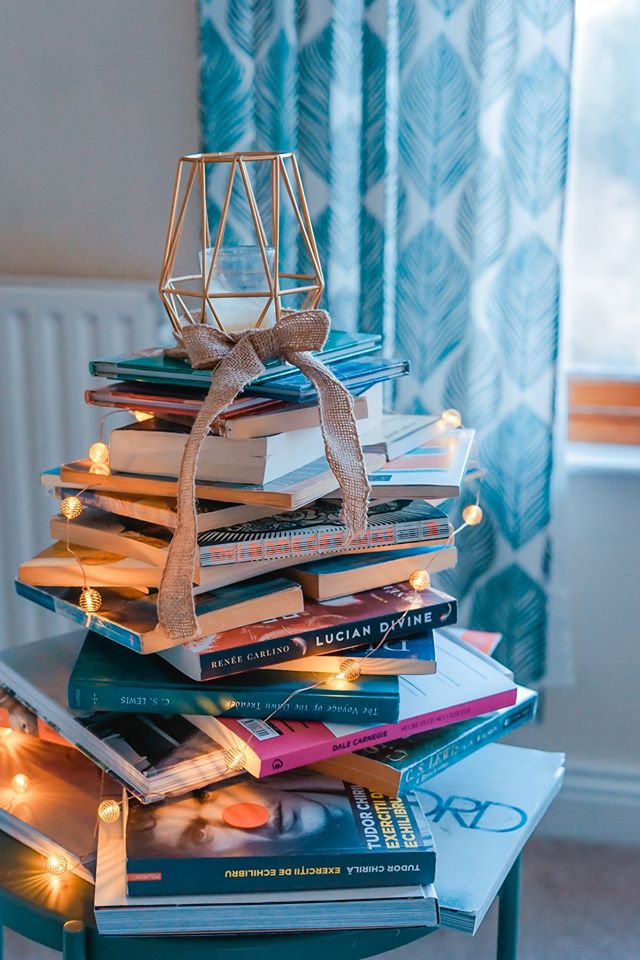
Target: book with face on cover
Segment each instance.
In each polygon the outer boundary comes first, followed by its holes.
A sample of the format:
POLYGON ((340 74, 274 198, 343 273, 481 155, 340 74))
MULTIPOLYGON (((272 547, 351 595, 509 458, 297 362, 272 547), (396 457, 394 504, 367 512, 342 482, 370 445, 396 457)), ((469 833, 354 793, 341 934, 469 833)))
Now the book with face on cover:
POLYGON ((123 817, 114 823, 99 823, 95 902, 96 923, 100 934, 134 936, 196 934, 206 931, 220 933, 244 933, 320 931, 418 927, 435 927, 439 921, 437 899, 433 885, 423 886, 407 882, 406 886, 374 886, 356 889, 293 890, 279 892, 215 894, 175 896, 128 896, 127 889, 123 817))
POLYGON ((300 614, 264 620, 241 629, 231 630, 185 643, 162 652, 162 657, 193 680, 209 680, 273 664, 284 664, 288 661, 331 653, 335 654, 387 639, 397 639, 422 633, 433 626, 455 622, 457 607, 454 598, 431 589, 417 594, 404 582, 379 589, 324 602, 306 601, 300 614))
POLYGON ((95 872, 97 810, 104 784, 104 774, 94 763, 73 747, 56 744, 15 731, 0 738, 0 829, 47 858, 52 854, 64 857, 68 870, 93 883, 95 872), (28 790, 18 794, 12 787, 12 780, 17 774, 28 777, 28 790))
POLYGON ((375 743, 390 742, 509 706, 516 701, 517 688, 509 671, 496 662, 464 644, 439 637, 436 641, 437 672, 431 676, 400 677, 400 718, 395 724, 336 724, 329 722, 282 721, 275 717, 267 722, 254 719, 237 720, 223 717, 190 716, 192 722, 219 744, 241 752, 247 771, 259 778, 320 762, 344 753, 352 753, 375 743))
MULTIPOLYGON (((75 588, 34 586, 16 580, 16 589, 18 594, 77 623, 84 624, 100 634, 141 654, 155 653, 179 644, 166 633, 158 620, 158 593, 146 595, 129 588, 106 588, 101 591, 102 601, 99 611, 88 615, 79 605, 79 590, 75 588)), ((263 578, 232 585, 195 596, 195 608, 202 636, 207 638, 218 630, 227 631, 259 621, 262 617, 295 615, 303 609, 303 599, 300 587, 289 580, 263 578)))
POLYGON ((494 744, 490 745, 439 774, 417 789, 416 793, 432 830, 437 850, 436 882, 440 903, 442 925, 469 934, 476 932, 514 862, 561 788, 564 774, 564 754, 494 744))
POLYGON ((67 696, 69 678, 84 639, 84 630, 13 647, 0 653, 0 700, 4 700, 6 692, 31 715, 35 714, 107 773, 119 781, 135 796, 145 802, 151 802, 230 777, 222 748, 217 747, 185 717, 145 713, 126 715, 111 713, 81 713, 69 710, 67 696))
POLYGON ((347 783, 307 771, 255 781, 249 777, 155 805, 127 804, 124 827, 127 867, 127 887, 129 896, 186 895, 357 888, 372 886, 403 886, 410 882, 426 885, 434 880, 435 852, 428 825, 414 795, 394 800, 347 783))

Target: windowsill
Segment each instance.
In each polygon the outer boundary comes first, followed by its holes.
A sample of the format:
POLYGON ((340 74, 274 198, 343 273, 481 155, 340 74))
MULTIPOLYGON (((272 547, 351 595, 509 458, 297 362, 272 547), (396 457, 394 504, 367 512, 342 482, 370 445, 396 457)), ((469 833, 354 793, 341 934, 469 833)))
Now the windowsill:
POLYGON ((566 448, 566 464, 569 474, 585 474, 596 475, 601 474, 640 475, 640 446, 597 443, 569 442, 566 448))

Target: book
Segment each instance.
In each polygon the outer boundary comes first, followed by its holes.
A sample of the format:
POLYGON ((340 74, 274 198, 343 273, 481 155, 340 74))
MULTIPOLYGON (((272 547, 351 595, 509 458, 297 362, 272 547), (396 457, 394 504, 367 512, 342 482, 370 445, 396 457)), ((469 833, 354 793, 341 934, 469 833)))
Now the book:
POLYGON ((476 648, 487 655, 492 656, 502 639, 502 634, 498 632, 478 630, 451 626, 443 629, 446 635, 459 639, 476 648))
MULTIPOLYGON (((141 654, 155 653, 179 643, 168 636, 157 620, 157 594, 148 595, 126 588, 107 588, 101 591, 102 603, 99 612, 88 614, 78 606, 78 589, 59 587, 42 587, 25 584, 18 580, 15 585, 18 594, 77 623, 84 624, 100 634, 141 654)), ((267 578, 229 586, 197 596, 195 600, 196 615, 204 638, 218 630, 229 631, 268 616, 288 616, 300 612, 303 607, 302 593, 298 585, 288 580, 267 578)))
POLYGON ((435 440, 431 440, 380 468, 369 475, 373 497, 380 499, 411 498, 424 498, 429 500, 459 496, 466 472, 467 465, 475 435, 473 430, 459 429, 447 433, 435 440))
POLYGON ((55 855, 64 857, 68 870, 93 884, 95 873, 96 841, 96 819, 103 783, 103 773, 96 765, 75 748, 48 742, 14 731, 0 742, 0 829, 45 857, 55 855), (27 776, 30 786, 25 794, 16 794, 9 785, 16 774, 27 776))
MULTIPOLYGON (((275 507, 282 511, 293 511, 336 491, 337 482, 326 461, 324 457, 264 485, 196 480, 196 498, 275 507)), ((126 473, 105 472, 87 459, 61 465, 60 470, 61 486, 84 489, 90 487, 121 493, 177 497, 177 480, 173 478, 126 473)), ((382 455, 366 453, 365 460, 368 470, 375 469, 383 460, 382 455)))
MULTIPOLYGON (((369 646, 349 650, 348 656, 358 660, 362 675, 372 676, 379 675, 423 675, 436 673, 435 649, 432 630, 425 630, 419 634, 399 639, 387 639, 381 644, 377 643, 369 646)), ((286 663, 287 671, 325 673, 335 674, 339 670, 345 655, 323 654, 290 661, 286 663)), ((273 671, 281 669, 278 665, 272 666, 267 665, 261 668, 265 671, 273 671)))
POLYGON ((239 893, 359 888, 371 886, 405 886, 408 880, 423 885, 433 882, 436 858, 429 827, 413 794, 397 801, 340 781, 305 771, 256 782, 246 779, 147 807, 134 802, 129 803, 124 825, 128 896, 235 894, 239 893))
POLYGON ((258 778, 320 762, 343 753, 352 753, 374 743, 389 742, 508 706, 516 701, 517 689, 508 670, 478 651, 440 636, 436 641, 437 672, 431 676, 400 677, 400 719, 394 724, 335 724, 330 722, 281 720, 275 717, 267 722, 254 719, 237 720, 232 718, 192 716, 190 720, 217 743, 242 752, 246 769, 258 778))
POLYGON ((362 437, 363 448, 371 452, 382 453, 387 461, 394 460, 445 433, 448 428, 440 416, 407 415, 396 413, 385 413, 379 422, 368 429, 362 437))
POLYGON ((268 559, 275 557, 311 557, 343 549, 352 551, 417 542, 438 541, 449 538, 451 529, 447 516, 440 510, 422 501, 398 500, 370 505, 366 535, 349 541, 347 530, 340 516, 341 504, 320 499, 314 504, 292 514, 286 513, 204 533, 198 535, 200 563, 206 565, 268 559))
POLYGON ((480 752, 445 770, 417 790, 419 801, 430 823, 438 853, 436 880, 440 903, 442 925, 469 934, 475 933, 495 898, 511 867, 561 788, 564 772, 564 755, 491 743, 480 752))
POLYGON ((188 642, 161 652, 163 657, 184 674, 197 681, 214 679, 272 664, 281 664, 309 656, 337 653, 380 641, 386 636, 395 639, 418 634, 435 625, 454 623, 458 606, 453 598, 432 589, 416 595, 407 584, 398 584, 326 602, 306 601, 300 614, 274 618, 242 628, 188 642))
MULTIPOLYGON (((232 440, 211 434, 204 437, 198 458, 197 477, 202 480, 265 484, 324 456, 324 443, 320 427, 311 428, 244 440, 232 440)), ((141 422, 135 422, 112 430, 109 439, 109 460, 111 469, 117 472, 154 476, 178 476, 185 446, 190 433, 190 427, 153 417, 141 422)))
POLYGON ((347 588, 351 592, 360 592, 407 580, 416 569, 428 568, 430 575, 454 567, 457 561, 457 549, 452 545, 440 546, 417 546, 412 548, 388 551, 384 550, 355 554, 345 554, 316 560, 288 567, 285 575, 300 584, 306 597, 318 600, 328 600, 342 596, 347 588))
POLYGON ((145 802, 152 802, 230 777, 223 750, 215 745, 185 717, 142 714, 132 715, 93 713, 77 713, 68 709, 67 694, 69 678, 84 638, 84 631, 75 631, 63 635, 16 646, 0 653, 0 686, 82 752, 103 770, 123 784, 134 796, 145 802))
POLYGON ((538 699, 537 692, 518 685, 516 703, 499 710, 423 733, 392 743, 373 744, 361 751, 329 759, 314 766, 317 770, 331 776, 342 778, 390 796, 398 796, 416 788, 436 775, 482 747, 506 735, 534 718, 538 699))
MULTIPOLYGON (((231 439, 247 439, 320 426, 319 406, 314 402, 298 404, 258 396, 244 395, 237 398, 215 419, 211 427, 212 434, 231 439)), ((167 388, 154 384, 124 382, 109 384, 100 388, 85 391, 85 401, 92 405, 147 413, 162 418, 166 416, 182 416, 193 419, 201 407, 207 391, 202 389, 167 388)), ((356 420, 379 419, 382 411, 382 385, 376 385, 354 399, 354 416, 356 420)))
MULTIPOLYGON (((123 380, 130 380, 193 388, 198 386, 208 391, 214 371, 210 369, 193 369, 187 360, 172 359, 166 356, 164 347, 146 349, 130 354, 92 360, 89 364, 89 371, 92 376, 123 380)), ((334 328, 330 330, 324 349, 316 354, 326 364, 343 358, 361 355, 378 350, 381 340, 379 335, 341 331, 334 328)), ((247 388, 247 392, 261 394, 261 389, 272 378, 294 373, 297 369, 276 358, 265 363, 265 372, 254 380, 247 388)))
POLYGON ((335 680, 326 674, 257 670, 205 683, 190 680, 158 656, 141 658, 136 653, 111 643, 93 632, 88 632, 69 679, 68 702, 70 709, 84 711, 102 711, 122 713, 151 712, 159 714, 194 714, 265 718, 287 700, 285 706, 277 712, 279 716, 302 719, 379 720, 384 723, 397 721, 399 706, 399 690, 397 676, 365 676, 353 683, 335 680))
POLYGON ((86 547, 71 543, 72 554, 64 542, 56 542, 20 565, 17 577, 26 584, 45 586, 73 586, 81 588, 86 580, 83 568, 88 571, 92 586, 100 588, 129 586, 147 594, 150 587, 159 587, 161 572, 157 567, 134 558, 119 555, 103 550, 86 547))
MULTIPOLYGON (((410 369, 409 360, 392 360, 381 357, 357 357, 338 361, 331 364, 331 372, 349 391, 370 389, 373 385, 408 375, 410 369)), ((267 383, 261 383, 255 391, 264 396, 304 403, 316 398, 315 385, 300 371, 296 370, 287 374, 269 379, 267 383)))
POLYGON ((99 823, 95 899, 95 915, 98 931, 104 935, 146 936, 212 933, 229 934, 234 933, 293 932, 331 930, 432 927, 437 925, 439 919, 437 898, 433 886, 412 885, 345 889, 306 890, 279 892, 218 894, 160 897, 128 896, 126 888, 126 867, 123 817, 114 823, 99 823))

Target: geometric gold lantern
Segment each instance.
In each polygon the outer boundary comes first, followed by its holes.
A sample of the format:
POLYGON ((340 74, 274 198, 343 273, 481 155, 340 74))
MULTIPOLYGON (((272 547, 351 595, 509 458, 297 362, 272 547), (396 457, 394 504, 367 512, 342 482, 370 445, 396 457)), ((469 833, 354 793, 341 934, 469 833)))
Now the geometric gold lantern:
POLYGON ((211 323, 226 331, 271 326, 279 319, 283 308, 312 309, 318 305, 324 288, 323 275, 298 166, 294 153, 270 152, 199 153, 185 156, 178 161, 159 288, 161 298, 176 332, 186 323, 211 323), (295 227, 296 242, 300 236, 306 268, 291 273, 282 270, 282 220, 286 213, 295 227), (231 202, 245 206, 253 243, 235 246, 224 243, 231 202), (179 275, 173 275, 181 246, 187 246, 185 225, 195 212, 198 227, 198 252, 179 275), (207 201, 207 173, 224 178, 224 197, 217 223, 210 223, 207 201), (260 192, 268 197, 258 203, 255 185, 259 174, 269 189, 260 192))

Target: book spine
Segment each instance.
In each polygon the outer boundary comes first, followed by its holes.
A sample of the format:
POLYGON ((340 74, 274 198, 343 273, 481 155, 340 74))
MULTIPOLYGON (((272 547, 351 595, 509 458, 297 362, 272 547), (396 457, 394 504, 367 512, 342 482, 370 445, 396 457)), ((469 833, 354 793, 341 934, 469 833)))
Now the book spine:
POLYGON ((210 680, 252 669, 351 648, 374 645, 388 632, 388 639, 398 639, 418 634, 436 625, 444 626, 456 623, 457 607, 456 601, 448 600, 420 609, 414 609, 401 620, 401 611, 391 612, 385 616, 330 627, 320 631, 310 630, 297 633, 293 636, 273 639, 267 644, 261 640, 247 645, 230 656, 213 657, 210 652, 199 653, 200 680, 210 680))
POLYGON ((480 726, 475 726, 454 742, 444 746, 403 769, 399 781, 398 794, 403 795, 440 773, 487 744, 495 741, 533 719, 536 711, 537 699, 533 699, 505 715, 492 719, 480 726))
POLYGON ((370 695, 365 692, 322 688, 313 690, 303 690, 281 708, 282 703, 292 691, 288 689, 280 692, 275 688, 249 692, 231 686, 219 691, 208 689, 190 691, 159 687, 153 688, 69 680, 68 699, 70 709, 89 712, 146 713, 165 715, 198 715, 262 719, 278 708, 278 717, 314 721, 357 722, 368 723, 373 722, 392 723, 398 720, 399 696, 395 693, 370 695))
POLYGON ((221 857, 208 859, 127 858, 127 889, 129 896, 178 896, 308 890, 363 888, 373 886, 403 886, 416 884, 425 885, 433 882, 435 871, 435 852, 431 850, 406 851, 398 850, 394 852, 327 855, 299 853, 261 858, 243 856, 230 858, 221 857))
POLYGON ((139 634, 124 629, 95 613, 87 614, 77 605, 32 586, 26 584, 21 581, 15 581, 17 594, 43 607, 61 615, 74 622, 78 623, 88 629, 92 629, 104 636, 139 653, 143 652, 141 638, 139 634))

